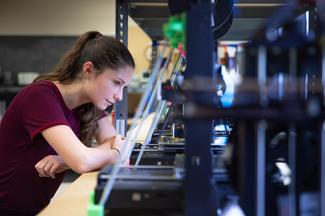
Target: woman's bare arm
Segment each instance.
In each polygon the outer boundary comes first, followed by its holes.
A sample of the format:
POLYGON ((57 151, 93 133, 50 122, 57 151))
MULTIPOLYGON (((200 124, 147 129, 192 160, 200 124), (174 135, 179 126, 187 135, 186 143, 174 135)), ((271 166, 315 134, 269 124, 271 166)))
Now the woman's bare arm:
POLYGON ((62 158, 67 165, 73 170, 78 173, 83 173, 102 168, 105 164, 111 164, 115 163, 118 156, 118 152, 111 149, 110 143, 103 143, 102 148, 91 148, 84 145, 78 138, 74 133, 71 128, 65 125, 59 125, 57 126, 51 127, 43 131, 42 134, 47 141, 53 148, 62 158))

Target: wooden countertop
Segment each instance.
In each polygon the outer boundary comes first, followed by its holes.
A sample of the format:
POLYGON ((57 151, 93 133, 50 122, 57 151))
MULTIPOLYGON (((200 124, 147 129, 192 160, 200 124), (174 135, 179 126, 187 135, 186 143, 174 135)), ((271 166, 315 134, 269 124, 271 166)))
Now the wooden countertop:
POLYGON ((95 189, 98 172, 87 173, 82 175, 70 185, 65 190, 65 191, 54 200, 43 210, 37 215, 41 216, 47 216, 70 215, 87 216, 87 209, 89 202, 89 197, 91 192, 95 189))

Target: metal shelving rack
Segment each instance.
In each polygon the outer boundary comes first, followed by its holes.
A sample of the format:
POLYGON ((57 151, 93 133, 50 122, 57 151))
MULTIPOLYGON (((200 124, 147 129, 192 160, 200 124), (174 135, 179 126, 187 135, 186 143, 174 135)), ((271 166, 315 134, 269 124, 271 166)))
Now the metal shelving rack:
MULTIPOLYGON (((212 179, 212 159, 211 147, 212 119, 198 119, 188 118, 185 122, 186 145, 185 156, 186 160, 185 165, 186 172, 184 189, 185 199, 184 212, 186 216, 206 215, 216 215, 216 211, 214 203, 216 203, 214 198, 215 192, 212 179)), ((187 13, 186 37, 187 67, 185 73, 185 82, 190 82, 193 87, 193 93, 188 102, 192 104, 184 104, 185 108, 185 115, 190 105, 199 106, 202 101, 202 95, 198 92, 195 86, 196 79, 207 78, 212 77, 213 67, 213 59, 215 59, 213 48, 214 43, 210 26, 211 0, 201 0, 203 1, 190 3, 191 8, 187 13)))
MULTIPOLYGON (((189 216, 192 215, 209 215, 214 211, 213 204, 213 200, 212 171, 211 151, 210 149, 212 120, 194 120, 188 119, 186 122, 186 129, 187 133, 186 140, 186 165, 185 193, 184 214, 189 216)), ((210 15, 209 11, 211 10, 210 0, 205 0, 193 5, 192 10, 188 12, 187 19, 187 34, 188 64, 185 79, 190 81, 198 76, 211 77, 212 75, 213 65, 212 61, 213 57, 213 39, 209 24, 210 15), (199 32, 196 27, 200 26, 199 32)), ((127 27, 128 1, 116 0, 116 38, 120 40, 127 45, 127 27)), ((117 127, 122 127, 127 116, 127 109, 126 96, 115 108, 115 122, 117 127)), ((192 102, 196 103, 200 98, 198 94, 197 96, 192 98, 192 102)))
MULTIPOLYGON (((214 193, 216 189, 212 183, 212 170, 210 144, 212 121, 205 119, 194 119, 188 118, 186 121, 186 176, 184 188, 185 193, 184 214, 188 216, 197 215, 209 215, 213 214, 215 200, 214 193)), ((186 1, 191 4, 191 10, 188 11, 187 18, 187 69, 185 75, 185 80, 191 83, 196 77, 212 77, 213 65, 212 59, 216 57, 212 49, 213 40, 212 35, 209 29, 210 0, 193 1, 186 1)), ((264 176, 261 180, 260 178, 265 172, 265 152, 263 140, 265 140, 265 134, 263 122, 260 122, 259 131, 255 137, 245 137, 244 143, 256 143, 255 147, 249 151, 247 149, 249 146, 242 145, 239 150, 243 156, 241 159, 244 168, 240 175, 242 183, 252 182, 265 182, 264 176), (247 158, 254 157, 262 162, 259 167, 255 162, 247 158), (256 167, 256 170, 252 170, 251 167, 256 167)), ((261 183, 256 185, 251 184, 247 186, 243 185, 245 190, 241 192, 245 200, 243 204, 250 209, 250 215, 265 215, 265 187, 265 183, 261 183), (254 194, 249 194, 253 191, 254 194)), ((257 7, 251 7, 251 13, 247 7, 239 18, 265 18, 271 15, 270 8, 276 8, 281 6, 286 1, 280 0, 273 0, 263 1, 264 5, 258 0, 239 0, 236 7, 244 7, 253 2, 257 7), (252 12, 260 12, 253 17, 244 17, 247 16, 252 16, 252 12), (266 2, 271 2, 267 6, 266 2)), ((116 0, 117 11, 117 38, 122 37, 128 37, 125 33, 121 35, 118 34, 121 30, 119 29, 121 20, 118 14, 121 13, 120 9, 125 8, 123 14, 127 13, 127 2, 116 0), (119 6, 124 3, 123 7, 119 6)), ((323 180, 325 175, 324 172, 325 160, 321 156, 321 183, 321 198, 322 208, 321 215, 325 215, 324 207, 325 199, 324 184, 323 180)), ((190 107, 194 104, 199 107, 202 100, 199 94, 194 91, 191 97, 191 104, 184 104, 190 107)), ((153 1, 147 0, 131 0, 130 2, 138 7, 153 1)), ((297 208, 297 198, 296 196, 290 207, 295 211, 290 215, 298 215, 297 208)), ((322 145, 321 154, 324 155, 324 125, 321 133, 322 145)), ((161 7, 166 11, 166 1, 159 1, 161 7)), ((241 130, 247 129, 251 131, 240 131, 244 133, 250 132, 254 134, 251 128, 246 127, 242 127, 241 130)), ((137 21, 145 25, 149 23, 139 17, 137 21)), ((133 15, 140 15, 136 9, 132 7, 133 15)), ((290 149, 291 152, 294 156, 297 149, 290 149)), ((145 11, 149 16, 152 11, 145 11)), ((323 58, 323 75, 325 63, 323 58)), ((162 14, 168 14, 164 11, 162 14)), ((291 142, 295 143, 295 139, 291 142)))
MULTIPOLYGON (((120 41, 126 46, 128 46, 128 1, 126 0, 116 0, 116 39, 120 41)), ((123 92, 123 101, 119 102, 114 105, 115 113, 115 117, 114 121, 117 132, 117 133, 123 135, 121 136, 126 136, 128 107, 127 101, 127 97, 128 91, 126 87, 123 92)))

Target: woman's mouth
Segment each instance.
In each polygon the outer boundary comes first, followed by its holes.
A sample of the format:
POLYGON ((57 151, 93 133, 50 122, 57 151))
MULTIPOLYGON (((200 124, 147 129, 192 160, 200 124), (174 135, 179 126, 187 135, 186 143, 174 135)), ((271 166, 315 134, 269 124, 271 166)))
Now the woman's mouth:
POLYGON ((108 101, 109 105, 110 106, 114 104, 110 101, 106 99, 105 99, 107 103, 108 101))

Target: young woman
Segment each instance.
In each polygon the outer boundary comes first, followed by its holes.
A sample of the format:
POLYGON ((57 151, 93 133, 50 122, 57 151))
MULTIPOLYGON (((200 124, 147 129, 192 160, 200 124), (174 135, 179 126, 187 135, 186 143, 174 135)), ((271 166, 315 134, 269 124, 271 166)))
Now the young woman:
POLYGON ((115 164, 123 144, 121 137, 117 135, 113 126, 106 116, 104 110, 118 101, 122 100, 123 88, 128 85, 132 77, 135 63, 128 49, 120 42, 110 37, 104 36, 98 32, 93 31, 83 34, 72 49, 66 54, 53 72, 39 77, 31 84, 23 88, 16 96, 8 108, 0 124, 0 215, 34 215, 48 204, 63 180, 65 170, 70 168, 79 174, 102 168, 105 164, 115 164), (91 142, 95 139, 98 147, 91 148, 91 142))

